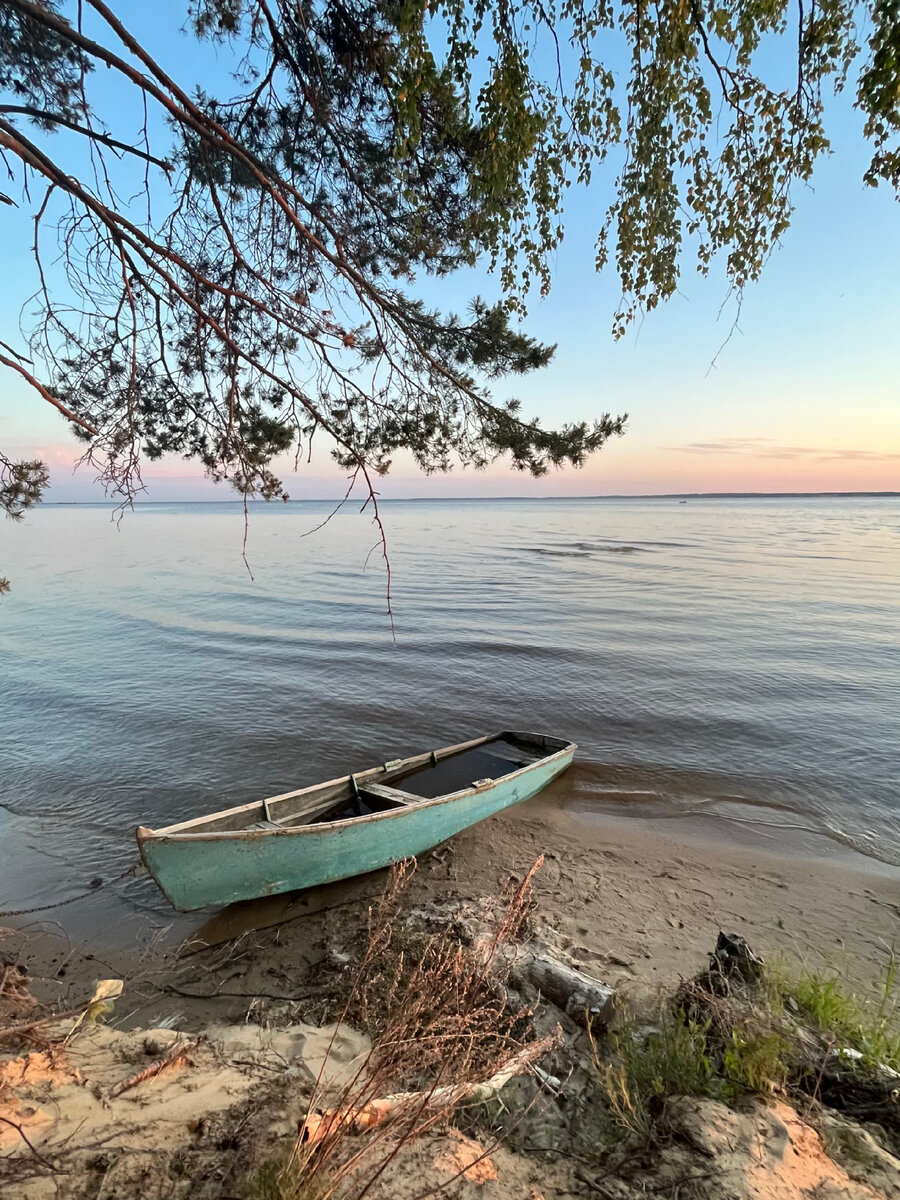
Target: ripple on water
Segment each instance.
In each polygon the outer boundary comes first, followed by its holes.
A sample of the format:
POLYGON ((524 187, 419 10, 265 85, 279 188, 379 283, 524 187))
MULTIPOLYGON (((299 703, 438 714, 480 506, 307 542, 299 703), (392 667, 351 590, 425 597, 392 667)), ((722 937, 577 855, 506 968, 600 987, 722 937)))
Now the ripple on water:
MULTIPOLYGON (((329 512, 326 505, 253 506, 250 531, 251 583, 240 559, 243 523, 239 505, 142 506, 116 531, 102 508, 46 508, 4 554, 4 570, 17 584, 3 603, 0 797, 5 857, 17 870, 0 872, 0 908, 44 891, 71 888, 132 854, 132 826, 172 821, 497 728, 529 728, 563 734, 579 742, 578 765, 567 783, 574 806, 643 819, 710 821, 780 836, 807 830, 887 860, 897 855, 900 559, 895 498, 794 498, 773 500, 470 502, 383 505, 391 553, 396 642, 387 619, 384 567, 373 554, 369 518, 341 512, 315 539, 299 535, 329 512)), ((143 910, 156 902, 138 888, 122 892, 143 910)))

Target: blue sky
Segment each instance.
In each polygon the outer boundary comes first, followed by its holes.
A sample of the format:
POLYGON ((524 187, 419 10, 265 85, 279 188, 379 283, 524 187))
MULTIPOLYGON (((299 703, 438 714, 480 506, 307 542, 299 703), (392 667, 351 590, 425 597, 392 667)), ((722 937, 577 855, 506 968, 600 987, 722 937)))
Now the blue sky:
MULTIPOLYGON (((572 188, 567 197, 567 238, 555 259, 552 294, 532 305, 526 328, 540 338, 558 344, 555 362, 539 375, 497 384, 497 396, 516 395, 547 424, 587 417, 605 411, 630 413, 628 434, 612 443, 581 472, 567 471, 533 482, 499 464, 485 472, 425 478, 400 458, 381 488, 386 496, 638 493, 677 491, 900 489, 900 208, 887 190, 865 188, 861 179, 867 160, 860 120, 847 94, 831 106, 833 154, 821 163, 811 187, 798 190, 795 220, 759 283, 747 291, 736 334, 721 348, 734 319, 723 275, 715 267, 706 280, 687 263, 680 293, 614 344, 610 330, 619 292, 614 270, 598 277, 593 268, 593 245, 609 194, 611 175, 599 175, 589 190, 572 188)), ((17 456, 40 453, 52 463, 52 500, 99 498, 89 470, 71 474, 77 453, 62 421, 22 384, 6 372, 0 375, 0 445, 17 456)), ((17 213, 3 207, 4 270, 0 285, 0 339, 13 343, 20 305, 34 284, 28 249, 34 199, 17 213)), ((163 5, 116 5, 136 31, 154 39, 161 63, 183 77, 192 71, 192 45, 175 30, 182 8, 168 0, 163 5)), ((231 498, 184 462, 170 461, 145 473, 149 499, 231 498)), ((333 496, 342 493, 342 477, 322 451, 288 486, 294 496, 333 496)), ((497 283, 479 271, 428 286, 428 299, 458 310, 476 290, 492 298, 497 283)))

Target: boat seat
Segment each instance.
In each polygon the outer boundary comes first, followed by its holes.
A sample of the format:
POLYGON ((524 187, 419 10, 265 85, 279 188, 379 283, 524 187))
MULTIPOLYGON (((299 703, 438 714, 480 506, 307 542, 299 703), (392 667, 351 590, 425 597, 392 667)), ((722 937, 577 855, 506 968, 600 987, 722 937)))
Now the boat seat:
POLYGON ((281 824, 275 822, 262 820, 246 826, 245 830, 249 832, 258 831, 266 831, 281 829, 281 824))
POLYGON ((367 792, 378 798, 406 805, 421 803, 423 797, 384 785, 366 782, 359 788, 363 795, 367 792))

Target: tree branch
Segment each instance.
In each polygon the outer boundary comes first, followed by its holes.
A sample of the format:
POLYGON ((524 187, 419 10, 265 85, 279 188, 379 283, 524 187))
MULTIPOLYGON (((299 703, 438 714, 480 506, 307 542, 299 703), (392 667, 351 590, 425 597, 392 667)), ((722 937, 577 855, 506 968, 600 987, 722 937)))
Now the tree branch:
POLYGON ((38 122, 43 121, 60 125, 102 144, 111 149, 130 154, 159 167, 169 176, 173 170, 173 164, 118 140, 109 135, 80 124, 62 114, 50 112, 26 105, 0 104, 0 113, 27 116, 38 122))
POLYGON ((74 413, 53 396, 44 385, 40 383, 37 379, 18 362, 4 355, 0 355, 0 364, 5 366, 17 372, 40 394, 43 399, 54 407, 68 420, 92 435, 98 435, 99 431, 96 427, 74 413))

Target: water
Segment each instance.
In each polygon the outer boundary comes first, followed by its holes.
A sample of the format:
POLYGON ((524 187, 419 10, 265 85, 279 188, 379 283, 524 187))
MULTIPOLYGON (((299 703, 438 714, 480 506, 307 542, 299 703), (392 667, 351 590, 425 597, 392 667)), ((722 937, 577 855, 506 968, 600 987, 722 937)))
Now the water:
MULTIPOLYGON (((900 507, 894 497, 783 498, 402 502, 383 504, 392 567, 396 644, 385 611, 385 574, 370 517, 344 510, 312 538, 301 535, 329 512, 327 504, 251 505, 248 575, 240 559, 243 516, 236 504, 143 505, 116 529, 102 506, 48 507, 3 532, 1 567, 14 589, 0 604, 0 911, 75 896, 96 876, 107 878, 129 865, 135 824, 161 825, 500 728, 532 729, 574 739, 581 748, 560 796, 576 820, 601 814, 662 822, 671 833, 695 823, 767 839, 777 848, 806 837, 806 853, 848 846, 880 861, 899 863, 900 507)), ((132 880, 88 901, 95 926, 138 913, 165 918, 167 906, 148 880, 132 880)))

